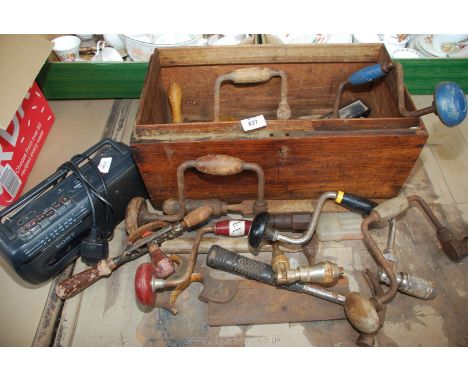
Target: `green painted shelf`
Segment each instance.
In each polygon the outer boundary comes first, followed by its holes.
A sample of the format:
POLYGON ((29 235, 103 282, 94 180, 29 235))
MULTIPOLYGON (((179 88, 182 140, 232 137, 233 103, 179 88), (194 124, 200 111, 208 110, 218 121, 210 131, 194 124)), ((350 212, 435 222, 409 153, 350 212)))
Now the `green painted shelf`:
MULTIPOLYGON (((54 62, 45 64, 38 76, 37 80, 46 98, 50 100, 71 99, 139 98, 147 71, 148 63, 131 62, 121 63, 89 63, 85 62, 69 63, 54 62)), ((468 59, 413 59, 409 60, 396 60, 403 64, 405 76, 405 82, 411 94, 432 94, 437 83, 444 80, 455 81, 463 88, 464 92, 468 94, 468 59)))

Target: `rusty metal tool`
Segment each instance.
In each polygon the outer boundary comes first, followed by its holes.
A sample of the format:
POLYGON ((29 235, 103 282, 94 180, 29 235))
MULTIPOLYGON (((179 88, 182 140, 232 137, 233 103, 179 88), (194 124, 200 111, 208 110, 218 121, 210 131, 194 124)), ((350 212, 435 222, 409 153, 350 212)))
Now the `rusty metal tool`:
POLYGON ((392 262, 395 267, 398 261, 398 260, 394 253, 394 247, 396 231, 396 220, 395 218, 391 218, 390 220, 389 218, 389 227, 387 243, 386 247, 383 251, 382 253, 386 260, 392 262))
POLYGON ((220 75, 215 81, 214 94, 214 122, 219 121, 220 117, 220 95, 222 82, 230 81, 236 84, 249 84, 266 82, 273 77, 281 77, 281 97, 278 109, 277 110, 277 118, 281 120, 286 120, 290 118, 291 112, 287 97, 287 73, 282 70, 274 70, 263 67, 253 67, 249 68, 241 68, 229 73, 220 75))
MULTIPOLYGON (((251 226, 251 222, 246 220, 225 220, 216 222, 213 226, 207 226, 203 227, 197 231, 189 258, 185 261, 184 259, 180 259, 180 266, 177 272, 165 280, 157 275, 150 263, 144 263, 139 266, 135 275, 135 291, 137 299, 142 305, 154 306, 156 300, 157 292, 164 289, 176 288, 174 292, 176 296, 192 282, 195 281, 203 282, 203 276, 194 273, 194 269, 196 262, 200 243, 205 234, 209 233, 213 233, 218 236, 238 237, 247 235, 251 226)), ((172 297, 169 307, 165 301, 162 307, 171 310, 175 301, 176 297, 172 297)))
POLYGON ((449 81, 444 81, 437 84, 435 90, 432 105, 416 111, 408 111, 406 107, 405 86, 404 87, 403 71, 401 63, 395 64, 397 79, 398 107, 400 114, 404 117, 420 117, 426 114, 432 113, 436 114, 442 123, 448 127, 453 127, 461 123, 466 118, 467 112, 467 101, 464 93, 462 89, 457 83, 449 81))
MULTIPOLYGON (((131 245, 136 241, 151 234, 155 229, 159 229, 169 224, 167 222, 155 221, 142 225, 139 224, 139 214, 142 206, 146 206, 145 199, 139 197, 131 199, 126 209, 125 224, 128 235, 127 241, 127 245, 131 245)), ((170 259, 155 242, 147 244, 149 254, 151 259, 151 263, 154 267, 157 275, 163 278, 167 277, 175 271, 173 262, 170 259)))
POLYGON ((257 215, 253 221, 251 230, 249 234, 249 244, 254 250, 258 250, 265 240, 274 241, 278 241, 291 244, 302 245, 308 242, 312 237, 315 231, 321 211, 325 202, 329 199, 334 199, 335 203, 339 204, 346 208, 358 213, 367 214, 376 206, 375 202, 349 193, 330 191, 322 194, 319 198, 314 212, 307 229, 301 237, 297 238, 293 238, 282 234, 271 226, 269 213, 263 212, 257 215))
POLYGON ((341 101, 343 93, 347 88, 354 86, 370 83, 375 80, 384 76, 391 70, 395 67, 393 63, 385 63, 383 64, 377 64, 365 67, 357 71, 352 74, 344 81, 339 84, 335 100, 334 107, 331 118, 339 118, 339 110, 341 105, 341 101))
POLYGON ((383 202, 373 209, 369 216, 364 219, 362 224, 363 232, 366 241, 374 251, 376 249, 371 238, 368 233, 368 228, 369 224, 393 218, 407 210, 413 205, 417 205, 435 229, 438 239, 443 251, 447 257, 453 261, 459 261, 468 255, 468 235, 459 241, 455 239, 451 230, 444 226, 436 216, 426 202, 420 196, 413 195, 408 197, 400 196, 383 202))
POLYGON ((179 84, 174 82, 169 87, 167 92, 168 96, 169 103, 171 108, 172 120, 173 123, 182 123, 183 119, 181 110, 182 96, 182 89, 179 84))
POLYGON ((349 78, 341 83, 338 87, 333 110, 331 118, 339 118, 339 112, 342 96, 345 89, 349 87, 369 83, 377 79, 385 76, 395 68, 396 74, 398 106, 400 114, 404 117, 413 118, 417 118, 430 113, 435 113, 443 124, 448 127, 453 127, 459 124, 466 118, 467 112, 467 101, 463 91, 459 85, 454 82, 448 81, 441 82, 436 85, 433 102, 431 106, 415 111, 409 111, 406 106, 406 101, 405 90, 402 67, 400 63, 383 63, 365 67, 352 74, 349 78))
MULTIPOLYGON (((396 276, 398 284, 398 291, 420 299, 427 300, 435 298, 436 290, 434 283, 426 279, 404 272, 397 272, 396 276)), ((395 270, 398 260, 394 253, 394 247, 396 232, 396 219, 392 217, 389 221, 389 230, 386 249, 384 249, 382 253, 386 260, 392 263, 395 270)), ((390 284, 390 280, 383 270, 379 270, 377 274, 377 279, 380 283, 388 285, 390 284)))
MULTIPOLYGON (((384 307, 377 312, 379 323, 376 330, 369 333, 364 332, 361 330, 359 330, 363 328, 356 327, 359 333, 359 335, 356 341, 356 344, 361 347, 371 347, 375 345, 376 332, 381 329, 385 320, 386 312, 386 308, 384 307)), ((384 293, 382 287, 377 279, 371 272, 368 268, 364 274, 367 282, 371 290, 372 297, 373 296, 384 293)), ((359 315, 363 314, 360 312, 355 312, 355 314, 359 315)), ((350 320, 351 324, 354 322, 350 320)), ((371 310, 373 307, 371 304, 371 310)), ((346 306, 345 309, 346 312, 346 306)))
MULTIPOLYGON (((369 232, 369 226, 370 224, 391 219, 396 217, 410 208, 411 203, 418 205, 436 229, 438 238, 444 252, 452 261, 459 261, 468 254, 468 236, 460 241, 454 240, 451 231, 442 225, 424 200, 416 195, 407 197, 401 196, 383 202, 374 208, 369 215, 363 221, 361 227, 364 239, 363 240, 374 260, 385 274, 389 288, 385 292, 374 295, 370 300, 376 311, 379 312, 394 298, 400 286, 392 264, 386 259, 369 232)), ((383 323, 382 321, 379 326, 382 327, 383 323)))
MULTIPOLYGON (((203 173, 216 176, 220 176, 235 175, 247 170, 255 172, 258 178, 257 197, 252 206, 254 213, 256 213, 267 210, 267 203, 264 198, 265 182, 265 178, 263 170, 260 166, 254 163, 247 163, 238 158, 226 155, 207 155, 193 160, 186 161, 179 165, 177 172, 177 184, 178 196, 176 212, 174 215, 161 215, 148 212, 146 205, 141 204, 138 219, 139 223, 144 224, 144 223, 157 220, 171 222, 178 221, 183 217, 187 210, 186 206, 184 174, 186 170, 194 168, 203 173)), ((197 206, 201 205, 210 207, 214 215, 220 215, 225 214, 222 206, 217 199, 210 199, 206 200, 198 201, 197 206)))
MULTIPOLYGON (((246 216, 255 214, 254 207, 255 200, 245 200, 239 203, 229 204, 219 199, 201 199, 197 200, 193 199, 185 199, 185 204, 186 212, 191 211, 203 205, 209 205, 213 210, 214 215, 219 216, 225 215, 229 213, 237 213, 246 216)), ((282 201, 278 200, 271 200, 267 202, 268 206, 268 209, 279 210, 281 215, 288 215, 287 208, 290 206, 292 210, 301 211, 301 212, 294 212, 294 220, 304 221, 308 214, 309 222, 311 215, 308 213, 301 213, 310 209, 310 202, 308 206, 305 200, 286 200, 282 201)), ((167 215, 174 215, 179 213, 179 203, 177 199, 166 199, 162 205, 162 211, 167 215)), ((300 227, 296 229, 302 230, 300 227)), ((306 225, 307 228, 308 221, 306 225)))
POLYGON ((184 217, 181 221, 174 224, 170 224, 138 240, 123 251, 121 255, 115 257, 110 259, 100 261, 96 266, 92 267, 65 280, 58 284, 56 288, 56 292, 57 296, 63 299, 71 298, 99 280, 105 277, 109 277, 115 269, 126 263, 136 259, 148 252, 147 244, 154 242, 157 244, 162 242, 179 236, 188 229, 194 227, 208 219, 211 215, 211 209, 205 206, 191 212, 184 217))

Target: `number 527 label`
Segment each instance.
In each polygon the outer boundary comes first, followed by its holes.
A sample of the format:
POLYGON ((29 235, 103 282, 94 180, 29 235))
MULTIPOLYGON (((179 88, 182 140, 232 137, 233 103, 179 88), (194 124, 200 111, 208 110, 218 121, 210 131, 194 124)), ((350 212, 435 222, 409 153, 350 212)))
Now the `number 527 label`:
POLYGON ((263 115, 259 115, 259 116, 252 117, 247 119, 244 119, 240 121, 244 131, 250 131, 264 127, 267 125, 266 121, 263 115))

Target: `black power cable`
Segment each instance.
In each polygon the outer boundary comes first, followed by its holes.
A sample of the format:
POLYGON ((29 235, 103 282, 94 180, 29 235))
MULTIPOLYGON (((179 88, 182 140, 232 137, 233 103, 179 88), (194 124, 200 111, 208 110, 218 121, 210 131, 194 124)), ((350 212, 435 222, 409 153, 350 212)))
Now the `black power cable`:
POLYGON ((72 158, 82 158, 87 160, 92 166, 96 172, 102 184, 104 193, 104 199, 92 184, 85 178, 84 179, 86 183, 91 189, 92 193, 106 206, 106 225, 105 236, 106 240, 111 240, 113 233, 113 229, 115 217, 115 213, 114 209, 112 205, 108 200, 109 198, 108 189, 103 176, 102 176, 101 172, 95 162, 88 156, 81 154, 77 154, 72 158))
POLYGON ((66 162, 58 168, 67 170, 75 175, 82 185, 86 193, 90 205, 92 220, 92 224, 89 235, 81 242, 81 257, 84 262, 91 265, 94 264, 108 256, 108 241, 112 236, 115 213, 112 205, 108 200, 108 190, 103 177, 98 167, 90 157, 79 154, 71 158, 79 157, 87 160, 96 172, 103 186, 103 190, 104 198, 96 188, 85 176, 79 167, 71 161, 66 162), (105 205, 106 214, 105 227, 101 230, 98 225, 93 196, 105 205))

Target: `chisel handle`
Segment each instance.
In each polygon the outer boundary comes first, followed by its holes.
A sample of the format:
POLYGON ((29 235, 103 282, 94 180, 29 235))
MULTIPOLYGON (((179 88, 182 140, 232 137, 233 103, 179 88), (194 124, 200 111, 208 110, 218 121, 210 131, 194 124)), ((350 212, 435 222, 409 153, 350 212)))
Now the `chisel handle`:
POLYGON ((182 123, 183 119, 181 110, 182 96, 182 90, 181 86, 177 83, 172 83, 168 89, 168 97, 172 115, 172 123, 182 123))

